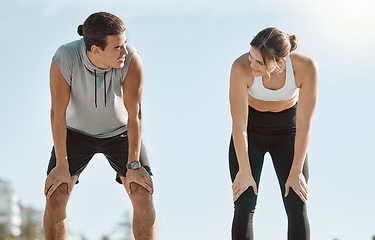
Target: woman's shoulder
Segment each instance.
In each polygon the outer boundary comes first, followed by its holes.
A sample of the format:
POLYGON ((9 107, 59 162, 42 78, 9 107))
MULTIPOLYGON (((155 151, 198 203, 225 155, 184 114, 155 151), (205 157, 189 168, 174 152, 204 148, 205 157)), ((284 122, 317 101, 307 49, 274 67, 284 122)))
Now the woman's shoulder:
POLYGON ((249 77, 253 76, 252 75, 252 72, 250 67, 250 63, 248 57, 249 56, 248 53, 244 53, 235 60, 232 65, 232 74, 241 75, 245 75, 249 77))
POLYGON ((295 51, 290 54, 291 62, 292 60, 293 69, 295 72, 300 71, 317 71, 318 67, 318 65, 316 61, 311 57, 307 55, 300 52, 295 51))
POLYGON ((307 86, 311 86, 313 87, 317 84, 318 80, 318 65, 316 61, 312 58, 302 53, 298 52, 294 52, 290 54, 290 55, 292 63, 295 79, 297 87, 301 87, 304 83, 308 83, 307 86))

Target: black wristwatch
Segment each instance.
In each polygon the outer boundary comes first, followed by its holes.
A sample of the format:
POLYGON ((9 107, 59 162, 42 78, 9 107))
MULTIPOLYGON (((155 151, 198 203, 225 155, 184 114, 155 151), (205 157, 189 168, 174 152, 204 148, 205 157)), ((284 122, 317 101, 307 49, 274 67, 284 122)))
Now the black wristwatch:
POLYGON ((128 169, 131 169, 135 170, 140 168, 141 166, 141 165, 140 161, 135 161, 131 162, 132 163, 126 165, 127 170, 128 169))

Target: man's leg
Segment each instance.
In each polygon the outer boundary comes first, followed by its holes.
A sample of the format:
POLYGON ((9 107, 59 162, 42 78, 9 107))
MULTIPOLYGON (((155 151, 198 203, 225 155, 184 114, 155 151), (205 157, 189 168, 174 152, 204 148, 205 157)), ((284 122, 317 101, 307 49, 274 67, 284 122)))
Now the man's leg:
MULTIPOLYGON (((133 207, 133 232, 135 240, 155 240, 156 225, 156 221, 155 212, 152 199, 152 195, 143 187, 135 183, 131 183, 130 188, 131 186, 131 193, 129 196, 131 200, 133 207)), ((122 182, 125 182, 125 177, 121 177, 122 182)))
MULTIPOLYGON (((68 187, 65 182, 58 187, 52 195, 50 199, 46 199, 46 206, 44 216, 44 226, 45 240, 63 240, 67 239, 67 235, 68 233, 67 229, 66 210, 67 203, 70 195, 67 192, 68 187)), ((75 183, 79 176, 73 176, 71 180, 75 183)))

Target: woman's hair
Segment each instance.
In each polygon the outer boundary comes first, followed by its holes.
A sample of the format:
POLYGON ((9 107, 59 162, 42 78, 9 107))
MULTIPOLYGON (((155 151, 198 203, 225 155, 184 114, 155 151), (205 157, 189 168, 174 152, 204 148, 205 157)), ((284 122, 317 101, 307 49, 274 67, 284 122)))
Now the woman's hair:
POLYGON ((117 35, 122 34, 125 30, 125 26, 121 19, 114 15, 106 12, 97 12, 99 13, 94 13, 89 16, 85 21, 83 25, 79 25, 77 31, 79 35, 84 37, 85 47, 86 45, 86 50, 90 51, 93 44, 99 47, 104 50, 107 45, 107 35, 117 35))
POLYGON ((250 44, 250 45, 259 49, 263 59, 263 61, 266 67, 268 62, 272 61, 276 62, 289 55, 293 51, 297 48, 297 41, 295 35, 290 35, 274 27, 271 27, 264 29, 257 34, 253 39, 250 44))

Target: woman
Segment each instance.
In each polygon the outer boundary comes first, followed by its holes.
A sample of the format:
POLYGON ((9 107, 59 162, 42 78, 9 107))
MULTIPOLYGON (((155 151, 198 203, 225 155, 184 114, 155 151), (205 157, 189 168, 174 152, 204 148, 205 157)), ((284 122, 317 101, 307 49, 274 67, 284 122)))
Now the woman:
POLYGON ((295 35, 289 35, 276 28, 266 28, 258 33, 252 41, 250 51, 236 59, 232 67, 230 79, 230 100, 232 120, 232 136, 229 151, 229 161, 235 209, 232 230, 232 240, 253 239, 253 230, 252 221, 256 203, 260 177, 265 153, 270 153, 283 196, 283 200, 288 219, 288 240, 300 240, 309 239, 309 224, 306 211, 306 203, 308 195, 307 181, 308 177, 307 158, 307 149, 310 136, 311 123, 317 99, 318 85, 318 70, 316 62, 311 58, 301 53, 295 51, 297 44, 295 35))

